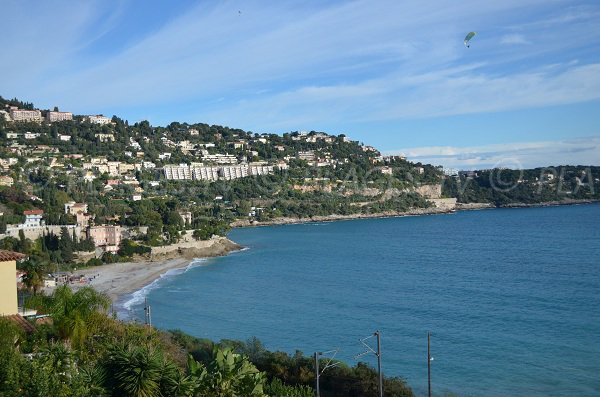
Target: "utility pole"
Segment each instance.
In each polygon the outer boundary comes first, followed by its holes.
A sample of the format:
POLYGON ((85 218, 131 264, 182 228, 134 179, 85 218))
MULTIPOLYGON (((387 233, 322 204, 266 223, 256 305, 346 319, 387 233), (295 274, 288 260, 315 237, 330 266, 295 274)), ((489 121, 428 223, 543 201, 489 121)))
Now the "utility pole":
POLYGON ((357 359, 367 354, 372 353, 376 355, 378 360, 379 387, 379 397, 383 397, 383 376, 381 368, 381 338, 380 331, 375 331, 373 334, 360 340, 361 343, 366 347, 366 351, 362 353, 355 356, 354 358, 357 359), (377 336, 377 351, 373 350, 365 341, 373 336, 377 336))
POLYGON ((428 397, 432 397, 431 388, 431 360, 432 360, 430 352, 430 332, 428 332, 427 337, 427 354, 428 374, 428 397))
POLYGON ((320 377, 319 370, 319 354, 320 356, 321 352, 315 352, 314 354, 315 366, 316 386, 316 397, 320 397, 319 378, 320 377))
POLYGON ((377 353, 376 353, 378 360, 379 384, 379 397, 383 397, 383 377, 381 369, 381 342, 380 331, 378 330, 373 334, 377 336, 377 353))
POLYGON ((337 348, 336 350, 332 350, 325 352, 314 352, 315 370, 315 384, 316 388, 315 393, 316 397, 320 397, 320 376, 326 369, 338 366, 340 362, 333 362, 334 358, 338 351, 337 348), (320 371, 319 367, 319 357, 325 354, 329 354, 333 353, 333 354, 328 361, 320 371))
POLYGON ((145 304, 144 308, 145 316, 145 324, 151 326, 151 308, 149 304, 148 306, 148 301, 146 297, 145 300, 145 304))

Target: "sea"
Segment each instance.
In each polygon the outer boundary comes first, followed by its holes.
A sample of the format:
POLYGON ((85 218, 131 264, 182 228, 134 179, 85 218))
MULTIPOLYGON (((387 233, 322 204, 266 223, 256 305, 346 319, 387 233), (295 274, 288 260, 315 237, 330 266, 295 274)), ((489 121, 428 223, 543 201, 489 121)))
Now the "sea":
POLYGON ((319 351, 354 366, 359 360, 377 368, 377 330, 380 336, 381 367, 384 375, 403 378, 418 396, 427 396, 427 336, 430 332, 431 380, 433 396, 577 396, 600 396, 600 204, 466 211, 449 214, 342 221, 234 229, 228 237, 246 248, 224 257, 192 261, 188 267, 174 271, 125 299, 120 316, 144 321, 144 298, 151 304, 152 324, 160 329, 179 329, 200 338, 247 340, 256 336, 270 351, 302 352, 308 357, 319 351))

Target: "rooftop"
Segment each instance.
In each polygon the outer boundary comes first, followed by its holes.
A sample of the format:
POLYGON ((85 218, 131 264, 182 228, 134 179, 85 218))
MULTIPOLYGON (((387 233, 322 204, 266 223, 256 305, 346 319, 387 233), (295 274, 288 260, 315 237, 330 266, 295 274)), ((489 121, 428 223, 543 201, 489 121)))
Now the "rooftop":
POLYGON ((21 253, 5 250, 0 250, 0 261, 10 261, 23 259, 27 257, 27 255, 21 253))

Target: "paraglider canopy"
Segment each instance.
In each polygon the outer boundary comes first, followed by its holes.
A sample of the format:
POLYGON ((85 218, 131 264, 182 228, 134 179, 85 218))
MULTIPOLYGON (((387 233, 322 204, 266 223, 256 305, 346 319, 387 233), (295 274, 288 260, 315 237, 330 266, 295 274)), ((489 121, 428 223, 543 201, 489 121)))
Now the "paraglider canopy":
POLYGON ((464 45, 468 48, 470 47, 469 43, 472 38, 477 34, 476 32, 472 31, 467 34, 464 40, 464 45))

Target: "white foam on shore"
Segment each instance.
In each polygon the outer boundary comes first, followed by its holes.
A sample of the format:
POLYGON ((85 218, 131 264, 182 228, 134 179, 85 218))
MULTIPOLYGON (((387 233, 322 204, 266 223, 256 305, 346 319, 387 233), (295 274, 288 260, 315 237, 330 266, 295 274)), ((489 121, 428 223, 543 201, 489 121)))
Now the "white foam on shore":
POLYGON ((129 295, 127 300, 121 304, 118 304, 117 312, 119 318, 129 318, 133 317, 131 312, 134 307, 143 303, 150 291, 158 287, 164 279, 182 274, 193 268, 205 265, 207 261, 207 258, 200 258, 192 260, 186 267, 178 268, 171 269, 162 274, 155 280, 151 283, 136 291, 129 295))

